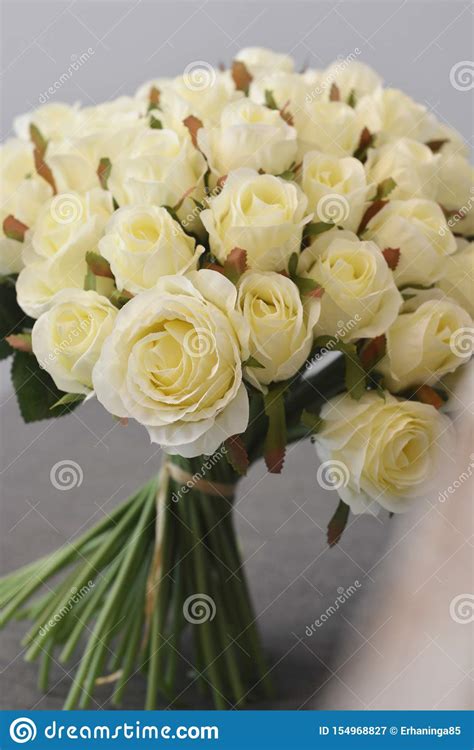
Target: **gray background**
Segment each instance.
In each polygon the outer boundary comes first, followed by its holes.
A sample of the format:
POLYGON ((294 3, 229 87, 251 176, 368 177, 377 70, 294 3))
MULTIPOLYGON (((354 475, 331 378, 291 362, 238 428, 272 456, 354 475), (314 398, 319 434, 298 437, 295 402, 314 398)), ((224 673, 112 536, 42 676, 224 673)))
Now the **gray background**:
MULTIPOLYGON (((91 104, 133 92, 146 78, 177 73, 192 61, 229 62, 240 47, 251 45, 267 46, 293 54, 299 64, 321 67, 360 48, 358 59, 374 66, 389 84, 403 89, 471 139, 470 95, 452 88, 448 75, 455 62, 472 59, 472 13, 468 2, 295 2, 271 3, 249 2, 74 2, 70 3, 20 2, 2 3, 2 137, 10 136, 13 117, 38 106, 40 95, 69 67, 71 60, 91 47, 95 52, 51 100, 91 104)), ((338 671, 370 638, 367 622, 371 593, 396 522, 364 516, 353 520, 340 546, 327 551, 324 530, 337 502, 336 494, 323 491, 316 482, 317 461, 312 446, 306 443, 290 450, 282 478, 270 476, 257 464, 242 483, 236 519, 260 625, 279 694, 267 707, 315 708, 326 684, 338 680, 338 671), (362 583, 361 591, 310 640, 304 630, 335 601, 338 587, 352 585, 356 579, 362 583)), ((160 457, 138 425, 118 426, 95 401, 87 404, 66 419, 26 426, 22 423, 8 381, 8 368, 4 363, 1 397, 2 443, 1 561, 4 572, 58 547, 102 514, 158 468, 160 457), (62 458, 77 461, 85 472, 82 486, 68 492, 56 491, 48 479, 51 466, 62 458)), ((60 708, 70 680, 67 670, 55 665, 51 692, 42 698, 35 688, 36 666, 23 664, 19 641, 24 625, 12 624, 1 634, 2 708, 60 708)), ((125 705, 142 707, 143 684, 139 677, 132 682, 125 705)), ((96 708, 106 704, 107 690, 98 691, 96 708)))

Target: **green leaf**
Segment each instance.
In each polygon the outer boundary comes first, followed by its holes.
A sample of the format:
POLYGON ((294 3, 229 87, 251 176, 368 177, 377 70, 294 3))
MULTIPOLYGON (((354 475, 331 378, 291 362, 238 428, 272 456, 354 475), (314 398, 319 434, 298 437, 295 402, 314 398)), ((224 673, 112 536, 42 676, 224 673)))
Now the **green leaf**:
POLYGON ((152 115, 150 117, 150 128, 155 129, 163 129, 162 121, 152 115))
POLYGON ((366 391, 366 382, 367 374, 360 360, 355 344, 346 343, 332 336, 324 335, 316 338, 314 344, 316 348, 324 348, 330 351, 340 351, 344 354, 345 362, 345 382, 346 388, 349 393, 355 400, 359 400, 366 391))
POLYGON ((77 404, 81 402, 86 398, 85 394, 75 393, 67 393, 60 398, 57 402, 50 407, 50 410, 54 409, 57 407, 66 405, 71 404, 77 404))
POLYGON ((397 184, 393 178, 389 177, 378 184, 376 194, 373 200, 375 201, 380 200, 386 199, 395 188, 397 184))
POLYGON ((351 89, 351 90, 348 97, 347 102, 348 105, 353 108, 356 106, 357 100, 356 94, 354 89, 351 89))
POLYGON ((242 476, 246 475, 250 464, 246 447, 241 436, 239 435, 235 435, 228 438, 224 443, 226 450, 226 457, 229 464, 231 465, 235 472, 242 476))
POLYGON ((110 302, 115 306, 120 309, 128 302, 133 298, 133 295, 129 292, 125 290, 120 291, 116 289, 112 293, 110 297, 110 302))
POLYGON ((269 421, 268 428, 264 444, 264 459, 269 472, 274 473, 281 473, 285 457, 286 443, 286 421, 284 397, 284 393, 288 384, 276 384, 268 390, 264 397, 264 408, 269 421))
POLYGON ((16 352, 13 361, 11 373, 13 383, 22 417, 26 423, 59 416, 69 413, 79 402, 57 405, 57 402, 65 395, 56 386, 50 376, 40 365, 33 354, 22 352, 16 352))
POLYGON ((309 429, 313 434, 318 432, 322 425, 323 421, 320 415, 310 412, 305 409, 302 413, 300 419, 301 423, 309 429))
POLYGON ((327 527, 327 540, 330 547, 331 547, 338 543, 347 524, 350 509, 348 505, 341 500, 340 500, 337 508, 327 527))
POLYGON ((317 236, 335 227, 334 223, 321 222, 312 223, 306 224, 304 228, 303 233, 304 238, 312 237, 317 236))
POLYGON ((99 165, 97 171, 97 175, 102 188, 105 190, 107 190, 108 181, 111 173, 112 165, 110 160, 108 157, 100 158, 99 165))
POLYGON ((264 368, 265 366, 260 363, 255 357, 251 356, 243 363, 244 368, 245 367, 258 368, 264 368))
POLYGON ((86 254, 86 259, 87 265, 90 271, 96 276, 108 278, 114 278, 113 274, 111 270, 109 262, 99 254, 89 250, 86 254))
POLYGON ((273 110, 278 110, 279 108, 276 102, 272 91, 267 89, 266 89, 264 93, 265 97, 265 103, 267 107, 273 110))
POLYGON ((4 359, 13 353, 13 349, 5 340, 6 337, 21 332, 25 329, 32 328, 34 321, 26 315, 17 303, 16 292, 13 277, 3 277, 0 292, 0 359, 4 359))
POLYGON ((307 295, 312 293, 322 288, 314 279, 308 278, 300 276, 296 276, 293 280, 296 285, 297 286, 301 296, 307 295))

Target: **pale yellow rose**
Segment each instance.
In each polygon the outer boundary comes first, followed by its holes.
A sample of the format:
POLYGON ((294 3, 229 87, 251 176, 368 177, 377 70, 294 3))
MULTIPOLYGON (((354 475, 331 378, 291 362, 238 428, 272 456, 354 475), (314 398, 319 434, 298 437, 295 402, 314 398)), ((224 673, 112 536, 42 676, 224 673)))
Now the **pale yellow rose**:
POLYGON ((299 291, 293 281, 279 273, 269 272, 248 271, 241 276, 238 285, 238 305, 250 329, 250 353, 262 367, 246 367, 245 376, 254 386, 260 389, 269 383, 285 380, 295 375, 307 358, 311 350, 313 339, 313 330, 320 313, 320 299, 310 298, 303 304, 299 291))
POLYGON ((370 221, 364 236, 376 242, 381 249, 392 248, 400 248, 400 256, 398 264, 394 271, 394 276, 399 287, 411 284, 430 285, 442 276, 446 258, 456 251, 456 240, 449 230, 444 214, 437 204, 429 200, 413 199, 404 201, 392 200, 370 221))
POLYGON ((192 271, 186 276, 167 276, 159 279, 155 287, 136 296, 119 311, 112 333, 106 341, 93 372, 93 382, 97 397, 104 407, 115 416, 133 418, 146 427, 153 442, 160 443, 166 451, 189 457, 213 453, 228 436, 241 433, 247 428, 249 408, 247 392, 242 381, 242 361, 248 358, 248 328, 242 315, 236 308, 237 288, 220 273, 209 270, 192 271))
POLYGON ((438 170, 438 178, 436 200, 444 209, 453 214, 448 219, 448 225, 454 233, 470 236, 474 234, 474 169, 465 157, 458 153, 442 154, 438 170))
POLYGON ((474 318, 474 242, 468 242, 464 240, 458 240, 456 253, 445 258, 443 265, 443 274, 435 284, 444 294, 453 299, 462 307, 474 318))
POLYGON ((423 198, 431 200, 435 200, 438 190, 438 173, 440 162, 440 155, 434 154, 426 145, 409 138, 401 138, 375 149, 370 149, 365 167, 368 181, 377 184, 392 177, 396 184, 390 195, 390 199, 407 200, 413 198, 423 198))
POLYGON ((257 77, 270 72, 277 72, 292 73, 294 69, 294 60, 289 56, 266 48, 258 47, 247 47, 238 52, 235 59, 244 63, 252 76, 257 77))
POLYGON ((38 128, 42 136, 47 140, 61 140, 75 134, 80 128, 80 112, 78 103, 72 106, 64 103, 56 102, 50 102, 26 114, 20 115, 14 119, 14 129, 18 137, 26 141, 30 141, 30 125, 33 124, 38 128))
POLYGON ((319 472, 323 486, 335 489, 354 514, 368 512, 377 513, 377 504, 391 512, 407 511, 417 498, 429 495, 435 485, 440 466, 444 463, 446 454, 452 453, 453 430, 449 418, 430 405, 417 402, 400 400, 386 392, 383 396, 370 391, 357 402, 347 394, 337 397, 325 404, 321 411, 322 427, 316 435, 315 447, 322 462, 319 472))
POLYGON ((200 214, 201 221, 208 232, 212 252, 222 264, 235 246, 247 251, 248 266, 253 269, 278 271, 286 269, 290 256, 300 248, 304 225, 312 218, 306 215, 307 199, 301 190, 295 183, 270 175, 260 175, 256 171, 242 168, 230 173, 221 192, 209 201, 209 207, 200 214))
POLYGON ((370 132, 377 135, 377 146, 395 139, 406 137, 424 142, 428 139, 430 129, 427 120, 426 107, 417 103, 409 96, 397 89, 380 87, 370 94, 362 97, 356 105, 356 110, 370 132))
POLYGON ((324 84, 325 92, 329 95, 333 82, 337 87, 342 101, 347 101, 352 94, 357 100, 364 95, 371 94, 381 85, 382 81, 381 77, 369 66, 359 61, 342 59, 335 61, 322 72, 321 79, 324 84))
POLYGON ((298 271, 304 276, 315 280, 324 290, 321 300, 321 313, 314 332, 318 335, 339 335, 342 329, 344 341, 352 341, 361 338, 372 338, 385 332, 396 318, 403 300, 395 285, 392 274, 379 248, 374 242, 360 241, 355 234, 342 230, 331 230, 317 238, 302 254, 298 271))
POLYGON ((105 230, 105 234, 99 242, 99 252, 109 261, 118 290, 125 289, 134 294, 153 287, 161 276, 195 270, 204 248, 196 245, 195 240, 184 232, 180 225, 173 219, 165 208, 145 205, 132 205, 117 210, 113 215, 105 230))
POLYGON ((352 156, 358 147, 364 123, 355 110, 347 104, 341 101, 327 101, 309 98, 305 105, 298 121, 297 129, 300 143, 300 157, 309 151, 315 150, 338 157, 352 156))
POLYGON ((32 343, 33 351, 39 363, 51 376, 59 389, 66 392, 88 394, 92 389, 92 370, 99 357, 105 339, 112 331, 117 311, 107 298, 100 295, 95 292, 76 289, 64 289, 53 298, 50 308, 35 323, 32 330, 32 343))

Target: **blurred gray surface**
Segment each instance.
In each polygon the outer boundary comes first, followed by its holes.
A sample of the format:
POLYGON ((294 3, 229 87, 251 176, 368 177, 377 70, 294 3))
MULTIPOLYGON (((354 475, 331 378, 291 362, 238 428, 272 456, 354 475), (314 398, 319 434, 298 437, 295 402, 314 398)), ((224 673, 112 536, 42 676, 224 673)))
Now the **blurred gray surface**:
MULTIPOLYGON (((321 67, 360 48, 358 59, 376 67, 389 85, 403 88, 470 139, 471 119, 469 94, 452 88, 448 75, 455 62, 472 59, 472 17, 469 3, 461 2, 208 2, 25 2, 18 0, 2 4, 2 137, 10 136, 13 116, 39 106, 41 94, 62 75, 73 59, 91 47, 94 53, 51 99, 89 104, 131 93, 148 77, 176 74, 192 61, 229 62, 240 47, 260 44, 293 54, 299 64, 321 67)), ((390 523, 365 516, 353 521, 338 549, 326 550, 325 528, 337 502, 336 494, 322 491, 316 483, 317 460, 309 443, 290 450, 282 477, 267 476, 259 464, 241 484, 236 517, 254 603, 279 695, 270 707, 318 707, 318 696, 331 676, 371 635, 364 630, 364 603, 370 594, 386 544, 390 523), (336 600, 338 587, 352 585, 356 579, 363 585, 359 592, 310 639, 304 630, 336 600)), ((3 368, 5 383, 2 393, 1 565, 4 572, 53 550, 103 515, 99 506, 111 507, 159 468, 159 457, 144 431, 135 425, 118 426, 95 401, 87 404, 66 419, 23 426, 3 368), (68 493, 52 488, 49 476, 52 465, 63 458, 77 461, 85 472, 82 485, 68 493)), ((19 641, 25 629, 22 623, 10 625, 1 635, 0 655, 2 708, 60 708, 71 678, 58 664, 53 671, 52 690, 43 698, 36 689, 36 666, 23 663, 19 641)), ((135 679, 127 692, 126 707, 141 707, 144 693, 142 679, 135 679)), ((98 704, 103 705, 108 693, 105 689, 98 694, 98 704)))

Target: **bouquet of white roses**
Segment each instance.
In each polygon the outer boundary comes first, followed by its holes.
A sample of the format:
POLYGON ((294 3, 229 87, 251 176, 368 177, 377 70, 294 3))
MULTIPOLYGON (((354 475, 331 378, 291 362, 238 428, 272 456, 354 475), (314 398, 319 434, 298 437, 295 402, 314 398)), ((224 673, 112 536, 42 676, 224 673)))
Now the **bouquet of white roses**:
POLYGON ((470 191, 472 173, 461 137, 400 91, 383 87, 379 75, 358 61, 338 61, 325 70, 296 71, 288 56, 254 48, 240 51, 229 69, 218 70, 203 62, 191 63, 179 78, 150 80, 134 95, 88 108, 50 103, 14 121, 17 136, 1 146, 2 226, 0 244, 2 355, 13 357, 12 380, 26 422, 63 415, 93 396, 115 419, 139 421, 165 453, 161 472, 97 526, 57 552, 0 580, 1 623, 22 615, 33 622, 25 638, 27 660, 41 657, 40 684, 45 689, 51 657, 65 660, 82 653, 65 707, 87 707, 96 683, 112 682, 117 703, 131 675, 140 669, 147 677, 147 708, 156 707, 159 694, 174 701, 181 637, 186 628, 194 630, 193 678, 220 708, 242 705, 270 687, 232 520, 232 506, 238 479, 262 456, 270 473, 282 471, 286 445, 311 436, 322 462, 317 475, 322 486, 338 489, 340 501, 327 529, 329 545, 338 542, 350 512, 403 511, 428 489, 441 455, 453 451, 450 419, 440 411, 447 397, 442 378, 468 361, 472 340, 473 202, 470 191), (33 595, 61 570, 64 578, 31 601, 33 595), (72 591, 85 591, 72 608, 67 608, 72 591))

